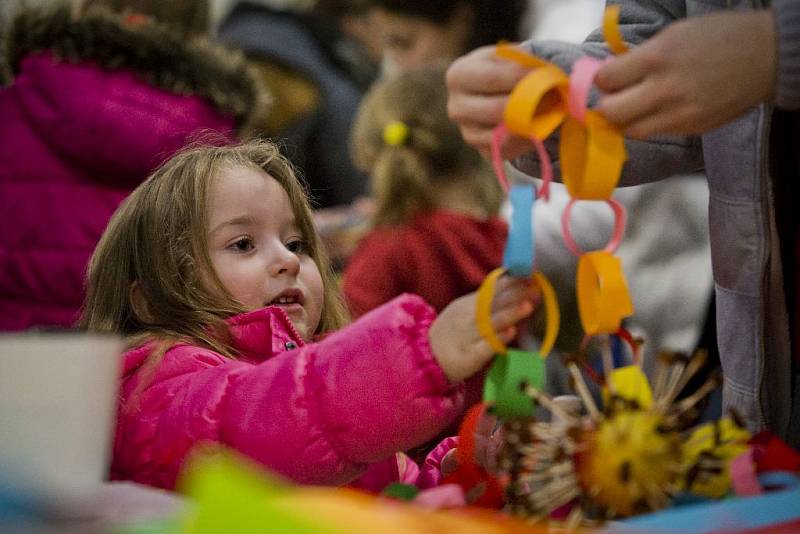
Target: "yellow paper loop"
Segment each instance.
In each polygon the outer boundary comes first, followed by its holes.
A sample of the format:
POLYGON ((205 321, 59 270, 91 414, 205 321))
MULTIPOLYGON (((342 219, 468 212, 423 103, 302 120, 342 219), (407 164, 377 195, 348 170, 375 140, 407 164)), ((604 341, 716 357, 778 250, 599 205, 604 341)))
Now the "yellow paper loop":
POLYGON ((577 273, 577 289, 578 305, 581 322, 586 333, 592 335, 603 333, 610 334, 617 332, 623 319, 633 314, 633 307, 623 272, 621 262, 618 258, 605 251, 594 251, 585 254, 579 258, 577 273))
POLYGON ((496 55, 501 58, 513 61, 524 67, 527 67, 532 69, 547 66, 552 64, 529 53, 528 53, 516 46, 511 45, 507 43, 502 43, 497 45, 496 50, 496 55))
POLYGON ((534 70, 519 82, 512 91, 504 112, 504 120, 508 130, 522 137, 528 138, 533 137, 542 140, 549 136, 563 121, 566 114, 567 91, 569 80, 565 73, 559 68, 551 64, 534 70))
POLYGON ((505 273, 505 269, 501 267, 495 269, 487 275, 478 290, 476 302, 476 319, 478 330, 496 354, 505 354, 507 350, 506 346, 497 336, 491 321, 491 308, 497 280, 505 273))
POLYGON ((553 288, 548 279, 541 272, 533 272, 532 277, 534 284, 538 286, 541 291, 544 302, 546 315, 545 334, 539 351, 543 359, 546 358, 552 349, 556 340, 560 325, 560 314, 558 302, 553 288))
MULTIPOLYGON (((497 268, 488 274, 478 290, 476 304, 476 319, 478 330, 493 350, 499 355, 505 354, 508 350, 507 346, 498 338, 491 321, 491 307, 495 292, 496 281, 507 271, 503 268, 497 268)), ((544 275, 539 272, 534 272, 531 277, 532 281, 541 291, 545 308, 546 318, 545 335, 539 352, 544 359, 552 349, 556 340, 560 324, 560 313, 557 299, 553 287, 544 275)))
POLYGON ((583 200, 604 200, 610 197, 619 180, 623 164, 627 158, 623 134, 596 111, 587 110, 585 125, 572 118, 567 118, 561 129, 561 139, 559 150, 563 181, 572 197, 583 200))
POLYGON ((602 29, 604 38, 606 41, 610 50, 615 54, 621 54, 627 52, 629 48, 623 39, 619 26, 620 6, 618 5, 607 6, 604 12, 602 29))

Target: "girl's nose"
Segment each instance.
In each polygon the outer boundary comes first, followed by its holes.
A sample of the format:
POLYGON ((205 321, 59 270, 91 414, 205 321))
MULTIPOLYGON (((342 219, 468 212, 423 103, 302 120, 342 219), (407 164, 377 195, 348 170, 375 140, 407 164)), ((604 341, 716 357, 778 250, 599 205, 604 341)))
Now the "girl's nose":
POLYGON ((275 256, 270 265, 270 271, 272 276, 284 275, 284 274, 293 276, 298 274, 300 266, 300 261, 297 255, 289 250, 281 243, 276 249, 275 256))

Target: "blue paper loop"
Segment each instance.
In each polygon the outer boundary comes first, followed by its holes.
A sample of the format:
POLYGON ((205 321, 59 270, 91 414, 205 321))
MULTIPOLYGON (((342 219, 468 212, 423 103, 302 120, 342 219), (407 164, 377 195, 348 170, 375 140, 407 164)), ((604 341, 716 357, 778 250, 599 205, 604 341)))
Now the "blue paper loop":
POLYGON ((509 198, 512 209, 512 213, 508 240, 505 247, 503 264, 511 275, 519 277, 530 277, 533 271, 534 255, 534 238, 532 216, 532 211, 536 195, 534 185, 530 183, 515 183, 510 187, 509 198))

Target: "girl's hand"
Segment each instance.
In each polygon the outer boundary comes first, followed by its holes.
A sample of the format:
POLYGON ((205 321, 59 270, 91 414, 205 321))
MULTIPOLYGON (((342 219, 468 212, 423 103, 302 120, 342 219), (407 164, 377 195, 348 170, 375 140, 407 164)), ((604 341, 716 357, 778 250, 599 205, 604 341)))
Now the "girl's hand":
MULTIPOLYGON (((515 86, 530 70, 514 62, 496 57, 496 47, 492 45, 479 48, 455 61, 449 68, 447 73, 448 97, 448 115, 459 127, 465 141, 477 149, 487 158, 490 154, 491 143, 494 128, 503 120, 503 112, 509 96, 515 86)), ((511 135, 503 146, 503 158, 509 159, 533 151, 530 141, 511 135)))
MULTIPOLYGON (((477 293, 474 292, 453 301, 440 313, 431 326, 429 334, 431 348, 434 356, 451 382, 458 382, 476 373, 492 358, 494 352, 478 331, 476 321, 476 307, 477 293)), ((515 278, 504 276, 498 280, 491 315, 491 322, 499 338, 508 345, 517 335, 517 323, 530 316, 534 309, 534 303, 538 296, 538 291, 531 283, 530 278, 515 278)))

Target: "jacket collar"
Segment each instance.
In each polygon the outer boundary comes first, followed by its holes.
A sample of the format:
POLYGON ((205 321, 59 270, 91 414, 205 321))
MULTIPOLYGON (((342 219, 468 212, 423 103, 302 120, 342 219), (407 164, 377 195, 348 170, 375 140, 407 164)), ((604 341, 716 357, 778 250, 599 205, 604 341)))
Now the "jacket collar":
POLYGON ((240 353, 240 358, 249 360, 262 361, 284 351, 303 346, 305 343, 293 324, 284 311, 277 307, 272 306, 248 312, 230 318, 227 322, 229 326, 231 338, 231 345, 240 353))
POLYGON ((75 16, 68 3, 56 3, 52 6, 22 10, 14 18, 0 44, 9 54, 0 54, 0 83, 10 85, 14 77, 19 74, 22 61, 27 56, 45 52, 73 64, 92 61, 109 70, 132 71, 152 85, 177 94, 194 94, 212 103, 216 110, 235 118, 238 134, 247 134, 269 114, 270 97, 241 53, 223 48, 202 37, 187 38, 159 23, 147 20, 132 23, 125 17, 100 7, 89 8, 82 16, 75 16))

